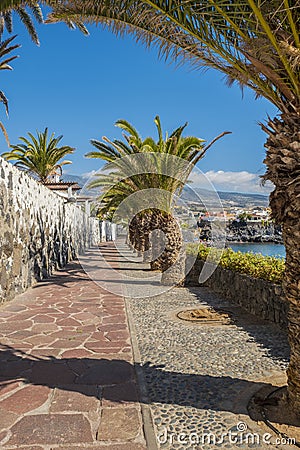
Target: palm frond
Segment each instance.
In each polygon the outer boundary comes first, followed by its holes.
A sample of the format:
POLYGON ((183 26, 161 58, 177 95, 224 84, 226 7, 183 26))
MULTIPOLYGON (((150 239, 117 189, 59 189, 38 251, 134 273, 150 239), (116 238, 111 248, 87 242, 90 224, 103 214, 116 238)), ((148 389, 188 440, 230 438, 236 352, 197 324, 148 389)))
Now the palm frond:
POLYGON ((8 146, 9 148, 10 144, 10 143, 8 135, 5 127, 1 121, 0 122, 0 128, 4 136, 8 146))
POLYGON ((40 44, 38 36, 32 20, 30 16, 26 11, 24 7, 21 6, 16 9, 16 13, 17 13, 22 23, 23 23, 27 30, 33 42, 37 44, 38 45, 40 44))
POLYGON ((0 91, 0 102, 2 102, 3 103, 5 107, 6 114, 8 117, 9 112, 8 105, 8 101, 4 93, 2 92, 4 91, 0 91))
MULTIPOLYGON (((32 19, 30 13, 39 24, 43 23, 43 15, 42 10, 38 2, 31 0, 1 0, 0 7, 0 39, 5 27, 8 33, 12 33, 13 29, 13 22, 12 17, 14 11, 19 17, 19 18, 26 28, 31 38, 35 43, 39 45, 39 41, 37 33, 32 19)), ((48 6, 53 5, 60 0, 42 0, 42 4, 43 3, 48 6)))

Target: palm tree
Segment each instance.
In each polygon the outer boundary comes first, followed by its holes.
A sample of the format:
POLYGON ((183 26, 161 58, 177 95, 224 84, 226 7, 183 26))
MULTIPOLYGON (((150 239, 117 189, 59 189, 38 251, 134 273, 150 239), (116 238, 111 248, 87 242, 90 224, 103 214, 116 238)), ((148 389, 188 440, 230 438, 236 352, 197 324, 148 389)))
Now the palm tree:
POLYGON ((101 186, 104 192, 101 198, 102 207, 101 212, 105 214, 115 212, 123 201, 130 197, 130 201, 125 212, 132 218, 129 228, 129 239, 136 250, 143 252, 149 249, 149 234, 155 229, 160 228, 166 235, 169 250, 165 251, 151 263, 151 267, 164 271, 176 260, 182 244, 182 239, 180 229, 172 213, 172 196, 180 186, 182 182, 174 177, 165 174, 161 169, 162 155, 186 155, 203 153, 203 140, 196 138, 183 138, 182 133, 186 125, 177 129, 167 139, 163 139, 160 120, 157 115, 155 122, 158 133, 158 142, 149 137, 143 140, 135 128, 128 122, 124 120, 117 121, 115 125, 123 130, 126 143, 118 140, 110 141, 104 136, 103 142, 95 140, 90 141, 98 150, 87 154, 86 157, 103 159, 108 162, 104 168, 111 171, 106 175, 101 175, 91 184, 91 188, 101 186), (147 195, 150 191, 151 201, 155 195, 154 203, 156 207, 149 203, 147 195), (162 196, 154 189, 158 189, 171 194, 162 196))
POLYGON ((15 165, 21 169, 38 178, 42 183, 46 183, 51 175, 62 173, 62 167, 67 164, 71 164, 71 161, 66 160, 62 161, 60 160, 68 154, 72 154, 75 150, 74 148, 67 146, 57 147, 63 136, 55 138, 53 133, 48 137, 48 129, 45 128, 44 132, 37 132, 37 138, 30 133, 28 133, 30 139, 23 137, 18 138, 23 142, 12 146, 11 145, 12 150, 8 152, 3 153, 2 157, 9 161, 15 161, 15 165))
MULTIPOLYGON (((182 247, 182 240, 181 231, 175 218, 172 213, 173 199, 175 193, 180 193, 193 167, 203 156, 212 143, 204 147, 204 140, 194 137, 183 137, 182 134, 187 124, 178 128, 169 136, 164 139, 159 116, 155 118, 158 135, 157 141, 149 137, 143 140, 135 128, 128 122, 124 120, 118 120, 115 124, 125 132, 126 143, 118 140, 111 141, 104 136, 103 141, 94 140, 90 141, 97 151, 89 152, 86 156, 90 158, 99 158, 107 162, 103 169, 109 170, 109 174, 101 174, 89 187, 97 187, 101 186, 102 190, 100 213, 111 214, 117 211, 124 200, 130 198, 125 210, 126 215, 133 217, 129 227, 129 238, 136 250, 143 252, 149 249, 150 244, 149 239, 150 233, 158 229, 165 233, 166 241, 165 250, 161 253, 161 244, 157 242, 159 248, 152 248, 153 252, 157 255, 151 263, 151 267, 165 272, 177 259, 182 247)), ((223 132, 217 139, 228 132, 223 132)))
POLYGON ((111 1, 109 8, 106 1, 96 0, 87 3, 69 0, 65 2, 53 11, 47 21, 63 21, 66 17, 71 20, 73 16, 88 22, 101 23, 116 34, 128 33, 134 36, 136 40, 148 46, 158 46, 161 55, 170 58, 176 62, 188 62, 197 68, 211 67, 225 74, 228 86, 236 82, 243 88, 248 87, 255 91, 256 97, 264 97, 278 108, 279 116, 273 119, 268 118, 268 124, 261 124, 262 128, 267 134, 265 163, 267 167, 264 179, 273 182, 275 188, 270 197, 270 204, 275 221, 282 224, 284 241, 286 249, 286 271, 283 285, 286 298, 289 303, 289 337, 291 349, 291 359, 288 371, 288 399, 292 409, 300 414, 300 274, 299 266, 300 248, 300 213, 299 180, 300 168, 299 157, 300 143, 299 135, 300 113, 300 75, 299 0, 206 0, 199 2, 192 1, 144 0, 139 2, 131 0, 111 1))

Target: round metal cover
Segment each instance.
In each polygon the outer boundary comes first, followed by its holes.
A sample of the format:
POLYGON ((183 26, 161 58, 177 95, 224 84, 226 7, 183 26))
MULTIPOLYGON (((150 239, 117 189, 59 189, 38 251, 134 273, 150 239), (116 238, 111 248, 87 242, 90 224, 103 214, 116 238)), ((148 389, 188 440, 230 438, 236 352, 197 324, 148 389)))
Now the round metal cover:
POLYGON ((231 324, 231 319, 229 311, 220 310, 216 311, 214 308, 208 307, 210 308, 203 308, 188 310, 180 311, 177 315, 178 318, 182 320, 204 324, 231 324))

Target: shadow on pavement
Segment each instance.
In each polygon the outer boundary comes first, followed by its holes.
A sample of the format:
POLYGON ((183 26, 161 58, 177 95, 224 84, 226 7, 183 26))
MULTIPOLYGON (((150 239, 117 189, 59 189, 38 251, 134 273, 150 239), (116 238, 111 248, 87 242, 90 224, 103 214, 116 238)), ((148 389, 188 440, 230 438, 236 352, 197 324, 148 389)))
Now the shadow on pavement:
POLYGON ((205 302, 209 307, 225 309, 232 312, 232 323, 238 327, 244 329, 249 334, 249 338, 251 338, 261 346, 265 348, 272 358, 288 363, 290 355, 290 346, 289 346, 287 330, 283 329, 277 324, 262 319, 250 313, 238 305, 213 294, 213 291, 205 287, 187 287, 202 303, 205 302))
POLYGON ((129 363, 123 360, 113 359, 73 358, 37 357, 1 344, 2 349, 0 355, 0 389, 18 380, 33 385, 41 385, 68 391, 78 392, 88 396, 93 396, 119 403, 126 402, 134 402, 174 404, 182 406, 190 406, 195 408, 219 411, 227 411, 237 414, 245 414, 245 403, 240 400, 250 397, 263 386, 269 386, 265 383, 259 383, 235 378, 181 373, 165 371, 163 366, 156 366, 149 363, 142 365, 129 363), (145 378, 149 382, 148 399, 139 399, 134 388, 133 390, 136 370, 142 370, 145 378))

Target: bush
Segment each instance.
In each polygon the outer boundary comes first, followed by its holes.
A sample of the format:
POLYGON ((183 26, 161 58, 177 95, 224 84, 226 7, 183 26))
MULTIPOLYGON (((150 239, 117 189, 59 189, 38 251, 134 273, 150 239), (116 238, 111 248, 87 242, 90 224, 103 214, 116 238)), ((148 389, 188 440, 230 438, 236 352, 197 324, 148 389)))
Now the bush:
POLYGON ((273 283, 280 284, 283 279, 285 267, 285 263, 283 258, 279 258, 261 255, 250 252, 246 253, 239 252, 234 252, 230 247, 223 250, 208 247, 202 244, 199 245, 195 244, 189 244, 187 247, 187 254, 197 255, 200 259, 214 262, 218 262, 221 267, 257 278, 263 279, 273 283))

